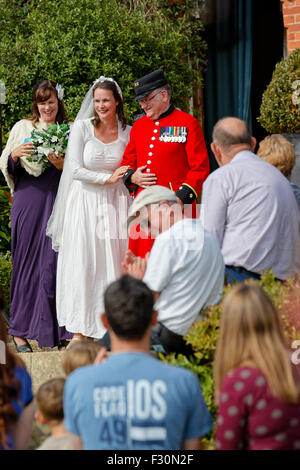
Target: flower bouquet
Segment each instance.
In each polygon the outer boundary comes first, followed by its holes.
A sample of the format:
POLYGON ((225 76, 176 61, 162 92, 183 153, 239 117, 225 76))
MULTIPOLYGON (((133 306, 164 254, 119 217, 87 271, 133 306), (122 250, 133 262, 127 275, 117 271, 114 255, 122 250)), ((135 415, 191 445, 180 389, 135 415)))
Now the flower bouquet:
POLYGON ((33 130, 30 137, 23 142, 30 142, 34 145, 34 149, 30 157, 26 157, 27 160, 31 162, 36 162, 42 164, 42 172, 51 165, 47 157, 51 153, 59 154, 64 157, 68 142, 68 138, 70 131, 69 125, 64 123, 59 125, 58 123, 50 126, 47 129, 33 130))

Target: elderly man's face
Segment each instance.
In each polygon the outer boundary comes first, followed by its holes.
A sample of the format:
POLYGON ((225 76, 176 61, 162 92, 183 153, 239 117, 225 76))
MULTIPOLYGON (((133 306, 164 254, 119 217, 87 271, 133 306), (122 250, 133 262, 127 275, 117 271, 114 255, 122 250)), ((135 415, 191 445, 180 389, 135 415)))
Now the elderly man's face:
POLYGON ((140 215, 142 220, 141 225, 142 230, 150 234, 154 237, 167 230, 178 220, 182 218, 182 206, 178 203, 171 203, 167 201, 162 202, 153 204, 147 206, 143 208, 140 215))
POLYGON ((166 90, 162 90, 160 91, 154 90, 139 101, 140 106, 146 114, 147 117, 153 120, 157 119, 165 110, 166 106, 169 102, 168 94, 166 90))

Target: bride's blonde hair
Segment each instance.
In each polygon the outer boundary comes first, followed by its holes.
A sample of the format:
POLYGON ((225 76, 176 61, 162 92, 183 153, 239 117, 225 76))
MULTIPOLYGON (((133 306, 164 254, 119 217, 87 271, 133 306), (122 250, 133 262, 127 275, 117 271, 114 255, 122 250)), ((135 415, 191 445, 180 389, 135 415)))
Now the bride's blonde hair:
POLYGON ((215 357, 214 370, 215 393, 218 397, 225 375, 242 365, 250 365, 260 370, 266 378, 272 393, 285 402, 294 403, 299 402, 299 393, 293 375, 292 364, 288 354, 288 349, 283 336, 278 313, 268 296, 261 287, 256 284, 240 284, 233 287, 225 297, 221 306, 221 317, 220 334, 215 357))

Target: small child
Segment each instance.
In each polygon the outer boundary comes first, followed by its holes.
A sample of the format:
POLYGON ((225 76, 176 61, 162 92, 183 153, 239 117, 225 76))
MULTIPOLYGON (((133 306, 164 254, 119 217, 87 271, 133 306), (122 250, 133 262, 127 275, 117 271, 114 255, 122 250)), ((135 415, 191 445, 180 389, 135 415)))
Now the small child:
POLYGON ((288 349, 282 333, 278 314, 266 293, 258 285, 248 284, 241 284, 232 288, 222 301, 220 333, 216 354, 214 368, 215 390, 219 408, 216 435, 216 448, 223 450, 269 450, 300 449, 300 404, 298 382, 288 349))
POLYGON ((103 350, 102 346, 98 343, 90 340, 84 339, 70 345, 70 348, 65 351, 62 363, 63 370, 67 376, 76 369, 83 366, 94 364, 97 357, 101 349, 103 350))
POLYGON ((37 406, 37 410, 35 414, 35 417, 40 424, 46 425, 50 428, 51 434, 36 450, 73 450, 72 439, 70 434, 66 430, 63 424, 63 391, 65 382, 65 378, 55 378, 48 381, 41 385, 37 393, 35 398, 37 406))

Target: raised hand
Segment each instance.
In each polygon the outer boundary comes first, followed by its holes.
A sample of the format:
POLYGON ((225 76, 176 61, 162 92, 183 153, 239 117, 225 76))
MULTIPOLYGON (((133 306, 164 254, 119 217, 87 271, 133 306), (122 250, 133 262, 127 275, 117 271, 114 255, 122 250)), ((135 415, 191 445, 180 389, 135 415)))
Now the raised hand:
POLYGON ((130 265, 136 260, 136 256, 134 254, 131 250, 127 250, 125 254, 125 255, 124 259, 122 263, 122 267, 125 273, 128 274, 128 269, 129 265, 130 265))
POLYGON ((147 167, 147 165, 145 165, 140 167, 132 174, 131 178, 131 182, 143 188, 146 188, 157 183, 157 178, 155 174, 153 173, 143 173, 143 172, 147 167))
POLYGON ((128 274, 137 279, 138 279, 142 280, 144 276, 146 271, 147 263, 146 259, 140 257, 136 257, 136 258, 132 263, 128 265, 128 274))

